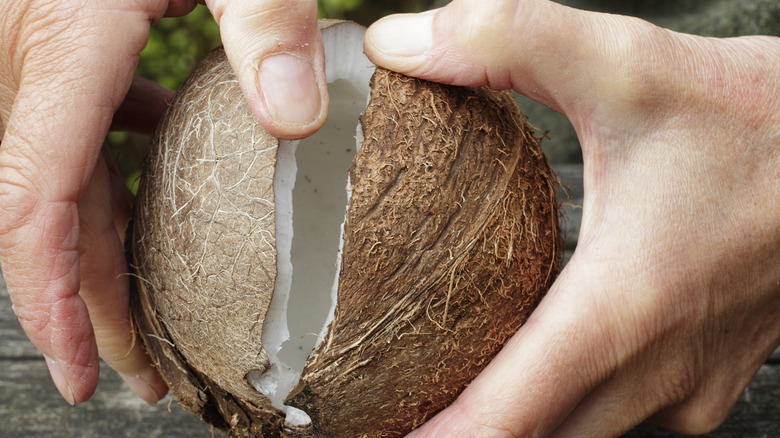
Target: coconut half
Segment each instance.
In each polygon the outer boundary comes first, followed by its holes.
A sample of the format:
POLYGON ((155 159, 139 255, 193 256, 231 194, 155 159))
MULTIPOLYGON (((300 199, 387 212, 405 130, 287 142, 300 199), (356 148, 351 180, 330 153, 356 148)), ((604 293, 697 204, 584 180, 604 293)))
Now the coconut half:
POLYGON ((330 98, 328 123, 317 134, 299 142, 278 141, 256 124, 221 49, 203 60, 178 92, 159 127, 141 181, 127 257, 135 274, 132 297, 134 317, 150 354, 179 403, 232 436, 265 436, 370 437, 403 436, 453 401, 523 323, 558 274, 561 251, 554 176, 529 125, 509 95, 484 88, 448 87, 374 68, 362 53, 363 27, 344 22, 323 25, 330 98))

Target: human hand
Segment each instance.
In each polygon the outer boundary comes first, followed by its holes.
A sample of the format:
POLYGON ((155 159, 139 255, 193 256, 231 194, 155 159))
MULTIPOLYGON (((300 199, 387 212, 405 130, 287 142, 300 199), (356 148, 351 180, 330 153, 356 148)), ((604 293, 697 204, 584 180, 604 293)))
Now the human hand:
POLYGON ((419 437, 616 436, 647 420, 683 433, 703 433, 721 424, 760 365, 780 341, 780 39, 768 37, 713 39, 675 33, 633 18, 579 11, 544 0, 455 0, 445 8, 421 14, 386 17, 369 28, 364 47, 373 62, 400 72, 440 82, 516 90, 566 115, 579 135, 584 157, 584 202, 579 244, 572 258, 530 319, 456 402, 409 436, 419 437))
MULTIPOLYGON (((147 40, 150 24, 165 15, 184 15, 197 5, 195 0, 134 0, 121 3, 99 1, 0 0, 0 136, 0 261, 17 317, 31 341, 43 354, 57 388, 70 404, 84 402, 94 391, 99 373, 98 356, 102 357, 145 401, 156 402, 168 391, 131 332, 128 303, 128 282, 120 234, 129 216, 128 196, 120 190, 124 184, 115 176, 101 147, 115 112, 131 88, 127 101, 115 120, 116 124, 149 131, 165 106, 168 93, 141 81, 130 88, 137 59, 147 40)), ((250 0, 208 0, 208 5, 222 26, 223 39, 251 108, 269 131, 280 137, 293 138, 313 133, 324 121, 327 104, 321 43, 316 23, 316 1, 254 2, 250 0), (281 52, 292 56, 272 56, 281 52)))

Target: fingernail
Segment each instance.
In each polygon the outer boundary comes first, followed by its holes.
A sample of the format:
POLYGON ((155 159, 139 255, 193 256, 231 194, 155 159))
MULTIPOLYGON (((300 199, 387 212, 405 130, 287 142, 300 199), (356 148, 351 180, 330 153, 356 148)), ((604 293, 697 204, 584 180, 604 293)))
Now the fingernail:
POLYGON ((265 98, 266 103, 272 118, 281 123, 300 125, 306 124, 317 118, 320 113, 321 99, 320 92, 314 71, 310 63, 292 55, 282 54, 267 58, 261 63, 258 73, 259 82, 265 98))
POLYGON ((148 403, 154 405, 166 395, 168 389, 164 385, 160 387, 161 382, 152 382, 155 384, 151 384, 145 380, 138 376, 129 376, 119 374, 123 380, 132 391, 135 394, 148 403))
POLYGON ((388 55, 395 56, 409 57, 422 55, 433 46, 433 18, 436 10, 418 14, 403 14, 393 15, 380 20, 369 28, 367 37, 370 43, 378 50, 388 55))
POLYGON ((60 393, 67 403, 74 407, 75 404, 75 398, 69 385, 59 365, 55 361, 48 357, 44 356, 45 361, 49 370, 49 372, 54 383, 60 393))

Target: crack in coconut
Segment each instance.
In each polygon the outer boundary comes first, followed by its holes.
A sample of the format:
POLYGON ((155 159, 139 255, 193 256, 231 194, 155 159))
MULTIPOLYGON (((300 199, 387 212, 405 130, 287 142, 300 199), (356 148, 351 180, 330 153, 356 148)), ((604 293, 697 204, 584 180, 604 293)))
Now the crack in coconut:
POLYGON ((276 218, 277 274, 272 301, 263 326, 262 343, 271 361, 270 369, 251 371, 247 378, 256 389, 271 399, 277 408, 285 410, 282 400, 297 383, 306 360, 326 330, 335 309, 338 271, 340 260, 338 249, 343 245, 342 232, 347 202, 346 174, 359 143, 351 147, 349 141, 355 141, 355 135, 343 127, 353 125, 364 107, 365 96, 349 83, 340 79, 329 86, 334 117, 315 135, 301 141, 282 141, 279 145, 274 183, 276 218))
POLYGON ((276 221, 277 273, 272 301, 263 325, 262 343, 271 362, 267 369, 249 371, 246 379, 260 392, 272 400, 273 406, 287 413, 287 422, 295 426, 307 424, 310 420, 305 412, 284 405, 283 400, 299 381, 306 359, 326 333, 335 310, 341 261, 340 255, 343 244, 343 226, 349 193, 349 178, 344 178, 361 143, 362 129, 356 122, 366 107, 369 91, 369 82, 375 68, 362 53, 363 28, 343 24, 322 29, 327 62, 326 71, 330 99, 328 120, 316 134, 299 141, 279 141, 274 183, 276 221))

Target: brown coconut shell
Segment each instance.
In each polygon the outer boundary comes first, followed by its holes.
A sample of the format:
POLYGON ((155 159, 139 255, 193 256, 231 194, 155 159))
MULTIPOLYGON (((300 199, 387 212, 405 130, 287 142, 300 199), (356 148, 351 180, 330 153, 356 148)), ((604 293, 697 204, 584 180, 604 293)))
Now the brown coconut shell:
POLYGON ((301 380, 286 402, 307 412, 313 423, 298 430, 285 425, 283 415, 246 381, 246 373, 269 366, 260 338, 276 275, 273 176, 277 143, 255 123, 221 49, 206 57, 177 94, 157 133, 141 182, 129 253, 136 276, 132 301, 135 319, 149 352, 178 401, 217 428, 229 430, 232 436, 401 437, 450 404, 528 318, 558 273, 561 253, 554 175, 529 125, 509 94, 490 90, 440 85, 377 69, 371 84, 371 100, 361 120, 365 140, 349 171, 352 193, 347 212, 337 306, 327 335, 308 359, 301 380))

